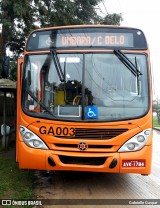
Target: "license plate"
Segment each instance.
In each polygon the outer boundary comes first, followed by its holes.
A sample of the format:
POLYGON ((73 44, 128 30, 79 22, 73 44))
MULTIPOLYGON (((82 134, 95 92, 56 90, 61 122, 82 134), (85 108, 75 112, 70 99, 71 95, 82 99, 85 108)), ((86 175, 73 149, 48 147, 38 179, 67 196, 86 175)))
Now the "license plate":
POLYGON ((145 160, 122 160, 122 167, 145 167, 145 160))

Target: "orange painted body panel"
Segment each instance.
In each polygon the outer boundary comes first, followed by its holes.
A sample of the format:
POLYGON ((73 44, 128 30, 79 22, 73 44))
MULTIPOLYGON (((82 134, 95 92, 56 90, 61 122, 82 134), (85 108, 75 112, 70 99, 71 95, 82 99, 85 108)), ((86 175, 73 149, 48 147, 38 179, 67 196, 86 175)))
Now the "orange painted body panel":
MULTIPOLYGON (((152 95, 150 95, 150 110, 144 117, 132 120, 109 122, 90 123, 74 122, 70 121, 70 122, 51 120, 43 119, 29 116, 24 113, 21 107, 21 94, 22 82, 21 78, 24 70, 20 69, 20 64, 23 63, 23 59, 19 59, 18 65, 17 80, 17 120, 16 143, 16 160, 19 164, 19 169, 28 169, 51 170, 61 170, 84 171, 104 172, 121 173, 128 173, 151 174, 152 137, 152 133, 146 145, 140 151, 132 152, 118 153, 118 149, 128 140, 132 137, 145 129, 152 128, 152 95), (73 137, 68 139, 64 138, 61 138, 54 134, 47 133, 52 126, 55 130, 57 126, 63 128, 67 127, 68 129, 72 128, 90 128, 103 129, 107 128, 112 129, 127 129, 129 130, 111 139, 101 140, 95 139, 93 140, 85 138, 83 139, 78 139, 73 137), (19 132, 19 126, 21 125, 27 127, 30 131, 34 132, 37 136, 41 138, 49 148, 48 150, 35 149, 27 146, 23 141, 22 137, 19 132), (102 158, 100 157, 106 158, 105 162, 101 165, 97 165, 67 164, 62 162, 60 158, 62 156, 71 157, 78 158, 76 157, 85 158, 102 158), (122 167, 122 160, 145 160, 145 167, 122 167), (81 151, 78 146, 81 141, 86 142, 88 146, 98 145, 111 146, 110 148, 90 148, 88 147, 85 151, 81 151), (114 159, 118 160, 114 168, 109 167, 114 159), (53 159, 55 166, 51 166, 48 162, 49 157, 53 159), (41 126, 45 126, 45 128, 40 130, 41 126)), ((149 55, 149 51, 148 50, 144 51, 133 51, 136 53, 145 53, 149 55)), ((149 69, 150 85, 151 86, 151 78, 150 61, 148 64, 149 69)), ((107 50, 94 50, 94 52, 103 52, 107 50)), ((57 52, 65 52, 68 50, 60 50, 57 52)), ((70 50, 70 52, 78 52, 75 50, 70 50)), ((28 54, 25 50, 23 54, 28 54)), ((44 53, 43 51, 36 53, 44 53)), ((151 87, 150 88, 150 92, 152 92, 151 87)), ((87 50, 81 50, 84 52, 87 50)))
POLYGON ((47 150, 34 149, 27 147, 23 142, 19 142, 19 168, 24 169, 28 169, 49 170, 62 170, 81 171, 102 172, 123 173, 133 173, 146 174, 150 174, 151 170, 151 158, 150 156, 152 152, 152 146, 146 146, 141 150, 136 152, 128 153, 87 153, 81 152, 77 153, 71 152, 63 152, 59 151, 47 150), (106 162, 102 165, 89 165, 67 164, 63 164, 59 158, 60 154, 61 155, 76 157, 92 157, 90 158, 97 157, 107 157, 106 162), (146 167, 122 167, 122 161, 123 159, 132 160, 139 160, 140 158, 145 160, 146 162, 146 167), (55 167, 50 166, 48 163, 48 157, 54 158, 53 159, 56 165, 55 167), (110 165, 113 159, 114 159, 116 158, 118 162, 117 163, 116 167, 113 168, 109 168, 110 165))
MULTIPOLYGON (((99 128, 103 128, 107 127, 112 128, 126 128, 130 129, 125 133, 114 138, 109 140, 101 140, 73 139, 64 139, 46 135, 40 134, 39 130, 41 125, 47 127, 56 125, 55 123, 59 126, 65 126, 93 128, 98 124, 89 123, 81 124, 76 124, 73 122, 69 123, 65 122, 47 121, 43 119, 31 118, 21 112, 19 119, 20 125, 27 126, 27 120, 32 124, 27 127, 41 138, 46 143, 50 150, 44 150, 36 149, 26 146, 21 137, 20 133, 18 133, 17 141, 18 145, 17 148, 18 152, 18 156, 19 168, 24 169, 54 170, 61 170, 84 171, 101 172, 124 173, 129 173, 150 174, 151 170, 152 140, 152 134, 144 148, 140 150, 135 152, 119 153, 117 152, 121 145, 130 138, 142 130, 139 126, 143 126, 144 129, 149 128, 151 124, 150 119, 144 118, 138 119, 131 123, 133 124, 128 124, 128 121, 120 122, 107 123, 102 123, 98 125, 99 128), (88 157, 92 158, 97 157, 106 157, 106 162, 102 165, 89 165, 69 164, 65 164, 60 160, 59 156, 82 157, 88 157), (80 141, 84 141, 89 145, 113 145, 113 147, 109 149, 100 149, 96 148, 92 149, 88 148, 87 150, 82 152, 78 149, 78 145, 80 141), (146 167, 122 167, 122 160, 138 160, 140 159, 145 160, 146 167), (55 144, 75 144, 77 147, 59 147, 55 144), (117 160, 117 165, 113 168, 108 168, 115 157, 117 160), (57 166, 53 167, 48 163, 48 157, 52 158, 56 165, 57 166), (38 120, 40 122, 35 122, 38 120)), ((149 118, 149 115, 145 116, 149 118)))
POLYGON ((149 146, 145 146, 144 148, 140 150, 135 152, 125 153, 120 153, 119 164, 120 162, 120 173, 133 173, 146 174, 150 174, 151 172, 152 156, 151 158, 152 152, 152 147, 150 144, 149 146), (122 160, 143 160, 144 158, 146 166, 144 167, 122 167, 122 160))

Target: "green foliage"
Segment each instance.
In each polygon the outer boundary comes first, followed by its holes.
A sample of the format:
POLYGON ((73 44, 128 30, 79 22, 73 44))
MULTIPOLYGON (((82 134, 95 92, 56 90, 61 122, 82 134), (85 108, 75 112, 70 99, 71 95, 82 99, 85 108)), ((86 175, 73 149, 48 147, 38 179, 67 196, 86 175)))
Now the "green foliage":
MULTIPOLYGON (((25 39, 27 35, 31 32, 31 30, 35 29, 34 21, 34 15, 35 11, 33 10, 31 5, 33 1, 31 0, 27 0, 23 1, 19 0, 1 0, 0 5, 0 22, 2 25, 1 43, 0 47, 1 51, 1 57, 5 53, 4 49, 4 45, 8 42, 13 42, 23 46, 25 43, 25 39)), ((22 52, 18 48, 17 52, 22 52)))
POLYGON ((103 24, 114 25, 120 25, 121 21, 123 20, 122 15, 123 14, 118 14, 115 13, 111 14, 107 14, 106 16, 102 21, 103 24))
POLYGON ((160 104, 153 104, 153 112, 159 113, 160 111, 160 104))
POLYGON ((63 25, 83 24, 87 24, 100 23, 100 19, 101 19, 96 12, 94 8, 94 6, 96 6, 100 0, 74 0, 76 1, 70 0, 60 0, 54 1, 50 0, 48 1, 44 0, 38 1, 40 0, 35 0, 35 5, 39 14, 38 19, 42 27, 52 26, 63 25))
MULTIPOLYGON (((97 5, 103 0, 40 0, 42 1, 36 0, 0 0, 0 24, 2 24, 2 33, 0 36, 0 57, 3 57, 5 53, 4 45, 8 42, 13 42, 23 47, 25 43, 26 39, 31 31, 39 27, 60 26, 66 25, 89 24, 106 24, 119 25, 122 20, 121 14, 108 14, 103 18, 97 14, 96 9, 97 5)), ((23 48, 17 47, 16 51, 18 54, 22 52, 23 48)), ((1 72, 1 66, 0 69, 1 72)))
POLYGON ((160 125, 158 121, 158 117, 157 116, 153 116, 153 127, 156 128, 156 127, 160 128, 160 125))

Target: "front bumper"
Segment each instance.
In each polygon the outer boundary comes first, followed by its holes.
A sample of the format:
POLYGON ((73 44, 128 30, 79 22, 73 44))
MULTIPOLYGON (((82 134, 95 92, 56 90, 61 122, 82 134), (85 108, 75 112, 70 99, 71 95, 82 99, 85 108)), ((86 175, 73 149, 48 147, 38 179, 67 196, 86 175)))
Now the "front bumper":
POLYGON ((113 153, 102 153, 82 152, 78 152, 58 151, 48 150, 34 149, 27 146, 22 142, 20 142, 18 160, 20 169, 27 169, 50 170, 61 170, 80 171, 101 172, 124 173, 128 173, 151 174, 151 157, 150 157, 152 150, 152 146, 146 146, 142 149, 138 151, 134 152, 130 152, 120 153, 117 152, 113 153), (122 164, 124 160, 131 161, 136 161, 141 160, 145 161, 145 166, 141 167, 134 167, 128 166, 124 168, 122 164), (91 164, 89 164, 89 161, 94 162, 91 164), (87 163, 84 161, 87 160, 87 163))

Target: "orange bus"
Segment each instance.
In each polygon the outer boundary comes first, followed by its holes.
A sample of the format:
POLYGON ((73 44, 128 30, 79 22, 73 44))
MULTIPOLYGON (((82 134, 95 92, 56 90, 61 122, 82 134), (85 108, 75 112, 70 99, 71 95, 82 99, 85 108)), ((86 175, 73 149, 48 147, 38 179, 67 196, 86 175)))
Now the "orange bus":
POLYGON ((56 170, 85 171, 123 173, 136 173, 144 175, 150 174, 151 170, 152 148, 152 102, 151 73, 148 46, 144 34, 140 29, 124 27, 101 25, 79 25, 71 26, 53 27, 35 30, 28 37, 24 50, 24 57, 18 58, 17 87, 17 119, 16 142, 16 160, 19 164, 20 169, 56 170))

